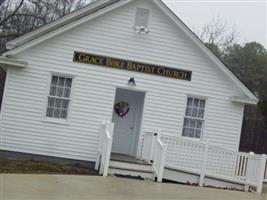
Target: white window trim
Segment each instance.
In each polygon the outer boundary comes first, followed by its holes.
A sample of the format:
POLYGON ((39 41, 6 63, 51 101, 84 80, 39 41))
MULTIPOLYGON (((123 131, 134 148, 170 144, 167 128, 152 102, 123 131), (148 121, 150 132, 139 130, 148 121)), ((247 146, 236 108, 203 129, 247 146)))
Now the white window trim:
MULTIPOLYGON (((197 141, 202 141, 204 140, 204 136, 206 131, 207 115, 208 109, 209 100, 210 98, 206 96, 204 96, 188 94, 189 95, 185 95, 184 113, 183 116, 181 127, 180 133, 180 137, 182 137, 190 140, 197 141), (185 118, 192 118, 187 116, 186 115, 187 104, 188 98, 191 98, 205 100, 205 104, 204 115, 203 119, 202 118, 199 120, 203 120, 204 123, 203 126, 202 132, 200 136, 200 138, 195 138, 191 137, 183 136, 183 131, 185 118)), ((193 118, 196 119, 200 119, 198 118, 193 118)))
POLYGON ((141 8, 148 9, 149 10, 149 14, 148 23, 147 29, 150 30, 151 21, 152 11, 151 9, 145 6, 138 6, 134 8, 134 10, 132 20, 132 27, 130 28, 134 28, 135 26, 135 18, 137 10, 137 8, 141 8))
POLYGON ((72 107, 73 97, 75 81, 75 75, 71 74, 56 72, 49 72, 48 74, 46 90, 44 103, 44 107, 41 121, 45 123, 57 124, 62 125, 69 125, 72 107), (60 119, 49 117, 46 116, 47 109, 48 103, 48 98, 50 91, 51 81, 53 76, 61 76, 69 78, 72 78, 72 83, 70 95, 70 100, 67 113, 67 118, 65 119, 60 119))

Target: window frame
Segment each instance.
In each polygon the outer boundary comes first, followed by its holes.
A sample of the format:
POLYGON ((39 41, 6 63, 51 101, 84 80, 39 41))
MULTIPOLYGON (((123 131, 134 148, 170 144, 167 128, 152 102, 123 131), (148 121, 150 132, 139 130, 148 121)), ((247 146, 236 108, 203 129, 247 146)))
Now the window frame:
POLYGON ((139 8, 141 8, 149 10, 148 24, 146 28, 150 30, 151 19, 152 11, 151 9, 145 6, 138 6, 133 9, 134 11, 133 12, 132 23, 132 27, 133 29, 135 27, 135 23, 137 10, 139 8))
POLYGON ((184 111, 183 120, 182 118, 182 123, 181 127, 180 136, 184 138, 196 141, 202 140, 204 139, 204 135, 206 131, 207 115, 209 99, 207 96, 193 95, 186 95, 185 98, 184 111), (183 136, 183 132, 185 119, 186 118, 200 120, 204 121, 203 122, 203 126, 202 131, 199 138, 186 136, 183 136), (202 100, 205 100, 204 116, 202 117, 204 118, 200 118, 188 116, 186 115, 188 99, 190 98, 202 100))
MULTIPOLYGON (((75 75, 71 74, 56 72, 51 72, 48 74, 47 83, 47 87, 45 96, 45 100, 44 107, 42 115, 42 122, 52 123, 54 124, 69 125, 70 115, 71 117, 71 111, 73 99, 73 93, 75 81, 75 75), (67 118, 65 119, 61 118, 47 117, 48 98, 50 95, 50 91, 51 83, 53 76, 55 76, 67 78, 71 78, 72 80, 70 95, 69 99, 69 103, 67 111, 67 118)), ((61 99, 65 98, 63 97, 64 98, 59 98, 61 99)))

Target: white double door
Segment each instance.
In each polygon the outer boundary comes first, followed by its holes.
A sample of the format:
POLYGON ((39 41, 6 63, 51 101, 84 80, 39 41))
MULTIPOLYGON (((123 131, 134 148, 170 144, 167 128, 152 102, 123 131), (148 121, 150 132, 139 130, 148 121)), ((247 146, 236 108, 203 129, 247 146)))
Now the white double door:
POLYGON ((117 89, 116 92, 115 103, 113 111, 113 121, 115 125, 114 128, 113 142, 112 149, 112 153, 115 153, 127 155, 134 156, 136 151, 137 146, 137 142, 139 134, 142 115, 143 103, 143 97, 142 93, 134 91, 122 89, 117 89), (120 116, 118 112, 116 112, 115 105, 120 104, 118 103, 126 104, 125 112, 128 108, 129 110, 126 115, 120 116))

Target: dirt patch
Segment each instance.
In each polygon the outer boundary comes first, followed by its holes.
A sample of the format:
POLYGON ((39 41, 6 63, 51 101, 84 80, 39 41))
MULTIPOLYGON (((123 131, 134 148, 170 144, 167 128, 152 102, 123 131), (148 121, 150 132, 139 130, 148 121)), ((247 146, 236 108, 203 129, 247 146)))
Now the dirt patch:
POLYGON ((97 175, 97 171, 87 168, 78 164, 67 164, 53 163, 45 161, 25 160, 8 159, 4 158, 0 158, 0 173, 13 173, 34 174, 55 174, 76 175, 97 175))

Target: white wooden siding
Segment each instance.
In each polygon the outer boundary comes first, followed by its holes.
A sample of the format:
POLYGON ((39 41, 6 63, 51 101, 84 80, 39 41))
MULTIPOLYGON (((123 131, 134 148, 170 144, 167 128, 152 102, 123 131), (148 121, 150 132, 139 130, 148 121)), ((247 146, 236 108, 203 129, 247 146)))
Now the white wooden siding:
POLYGON ((84 160, 95 161, 101 122, 111 120, 115 87, 127 87, 127 82, 129 78, 134 76, 137 84, 136 89, 147 91, 146 98, 142 131, 159 128, 170 134, 181 135, 187 95, 195 95, 208 97, 208 104, 206 110, 205 128, 203 139, 213 144, 237 150, 239 143, 243 105, 228 101, 230 96, 242 96, 241 92, 194 46, 192 42, 161 13, 158 8, 146 1, 136 1, 114 11, 53 38, 21 53, 17 57, 29 63, 26 69, 9 69, 4 109, 2 115, 2 149, 84 160), (72 61, 74 51, 79 51, 115 57, 188 70, 192 70, 192 82, 138 73, 78 63, 72 61), (47 87, 49 83, 51 72, 58 72, 75 76, 72 92, 72 99, 69 116, 68 124, 52 124, 44 121, 44 111, 47 99, 47 87), (132 30, 135 6, 151 8, 150 29, 149 35, 139 35, 132 30))

